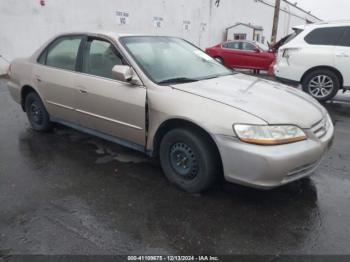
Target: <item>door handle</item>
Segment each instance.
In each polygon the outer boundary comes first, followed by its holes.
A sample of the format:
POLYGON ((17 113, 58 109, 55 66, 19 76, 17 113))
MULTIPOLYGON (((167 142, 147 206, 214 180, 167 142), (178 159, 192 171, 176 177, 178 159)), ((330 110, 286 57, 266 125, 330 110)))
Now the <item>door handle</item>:
POLYGON ((83 94, 88 94, 88 93, 85 86, 79 85, 77 85, 77 89, 78 88, 80 93, 83 94))

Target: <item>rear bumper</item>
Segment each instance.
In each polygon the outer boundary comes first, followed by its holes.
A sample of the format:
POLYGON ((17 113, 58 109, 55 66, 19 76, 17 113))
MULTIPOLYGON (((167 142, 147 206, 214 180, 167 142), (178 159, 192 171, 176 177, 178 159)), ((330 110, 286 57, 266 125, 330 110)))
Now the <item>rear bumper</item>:
POLYGON ((289 83, 294 85, 300 83, 301 80, 305 72, 305 68, 304 68, 297 66, 290 65, 283 61, 278 61, 274 66, 274 75, 275 75, 277 79, 281 80, 283 82, 289 83))
POLYGON ((219 135, 215 137, 217 141, 223 164, 224 172, 224 176, 227 181, 240 184, 251 187, 265 189, 270 189, 276 187, 281 186, 312 174, 316 170, 320 163, 322 158, 328 150, 332 142, 334 129, 332 124, 327 133, 322 139, 318 139, 311 131, 307 131, 309 139, 299 142, 290 144, 274 146, 262 146, 245 143, 233 137, 221 136, 219 135))
POLYGON ((16 103, 21 104, 21 100, 20 87, 18 85, 11 81, 7 81, 7 86, 11 96, 16 103))

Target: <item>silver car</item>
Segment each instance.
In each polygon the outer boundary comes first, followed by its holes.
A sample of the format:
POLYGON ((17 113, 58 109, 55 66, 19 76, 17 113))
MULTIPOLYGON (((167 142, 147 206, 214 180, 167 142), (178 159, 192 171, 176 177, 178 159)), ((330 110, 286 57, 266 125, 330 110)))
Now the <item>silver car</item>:
POLYGON ((334 131, 332 122, 326 110, 316 101, 307 94, 287 86, 234 72, 228 69, 185 40, 173 37, 134 35, 122 35, 111 33, 88 33, 79 32, 57 36, 50 40, 29 58, 13 60, 10 67, 8 87, 14 100, 19 103, 27 114, 32 128, 38 131, 48 131, 57 122, 79 130, 143 152, 151 157, 159 157, 163 171, 168 179, 179 187, 190 192, 199 192, 206 189, 222 176, 228 181, 252 187, 267 189, 283 185, 311 174, 318 166, 322 157, 330 146, 334 131))

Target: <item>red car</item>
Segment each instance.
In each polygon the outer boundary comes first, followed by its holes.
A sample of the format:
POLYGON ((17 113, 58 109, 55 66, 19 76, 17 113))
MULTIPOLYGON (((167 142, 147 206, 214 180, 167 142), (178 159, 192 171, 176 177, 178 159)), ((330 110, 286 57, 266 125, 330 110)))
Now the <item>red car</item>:
POLYGON ((269 48, 257 42, 245 41, 229 41, 231 42, 226 42, 207 49, 205 50, 207 54, 221 61, 226 67, 233 68, 239 68, 259 70, 264 70, 269 71, 269 68, 274 61, 275 60, 275 56, 274 52, 269 50, 269 48))

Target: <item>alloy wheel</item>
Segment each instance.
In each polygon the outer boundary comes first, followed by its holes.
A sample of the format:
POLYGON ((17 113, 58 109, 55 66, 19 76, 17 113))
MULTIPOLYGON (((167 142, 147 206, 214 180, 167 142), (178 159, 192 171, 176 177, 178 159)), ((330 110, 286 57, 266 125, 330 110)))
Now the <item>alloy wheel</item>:
POLYGON ((311 79, 308 85, 309 93, 316 98, 322 98, 326 97, 330 94, 331 94, 334 88, 334 82, 332 78, 326 75, 318 75, 311 79))

